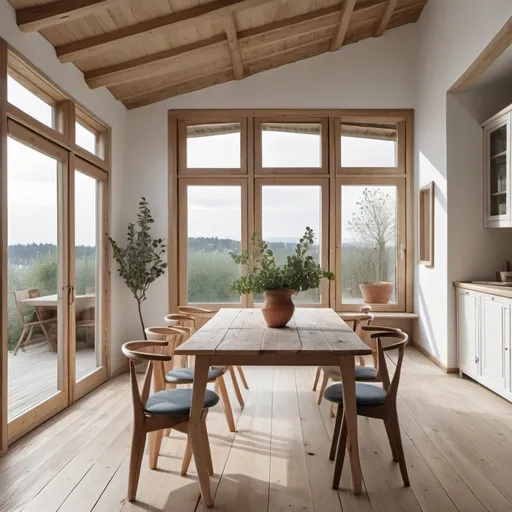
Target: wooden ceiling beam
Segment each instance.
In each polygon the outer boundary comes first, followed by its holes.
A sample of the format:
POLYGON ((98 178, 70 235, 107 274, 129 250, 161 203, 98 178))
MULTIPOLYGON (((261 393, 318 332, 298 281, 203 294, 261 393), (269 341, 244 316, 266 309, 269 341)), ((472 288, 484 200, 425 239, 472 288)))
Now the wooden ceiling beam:
POLYGON ((60 0, 56 2, 41 4, 16 10, 16 21, 21 31, 26 32, 34 32, 66 22, 82 18, 95 12, 128 0, 60 0))
POLYGON ((61 62, 74 62, 81 59, 104 53, 123 45, 131 44, 144 38, 167 33, 171 31, 194 26, 201 22, 214 19, 218 19, 235 12, 271 2, 276 0, 214 0, 214 1, 160 17, 144 21, 140 23, 88 38, 56 47, 57 56, 61 62))
MULTIPOLYGON (((225 45, 227 41, 223 34, 215 37, 125 62, 85 72, 85 79, 89 87, 94 89, 103 86, 110 86, 168 73, 172 68, 187 65, 191 58, 195 59, 194 64, 210 58, 206 51, 225 45)), ((335 27, 339 21, 339 6, 335 5, 284 20, 239 32, 237 38, 239 50, 259 47, 302 35, 321 31, 328 27, 335 27)), ((367 13, 376 15, 379 7, 385 4, 388 0, 371 0, 354 10, 353 19, 358 15, 363 16, 367 13)))
POLYGON ((356 0, 344 0, 342 6, 339 24, 335 34, 331 42, 330 51, 335 51, 341 48, 343 44, 350 22, 351 17, 355 7, 356 0))
POLYGON ((143 106, 175 96, 184 94, 215 85, 231 81, 234 79, 233 71, 232 67, 228 67, 190 79, 173 83, 166 87, 122 100, 125 106, 129 109, 137 108, 143 106))
POLYGON ((375 30, 374 37, 379 37, 383 35, 386 30, 398 4, 398 0, 388 0, 387 6, 382 16, 377 25, 375 30))
POLYGON ((103 86, 110 86, 159 75, 181 66, 186 66, 190 64, 190 59, 194 59, 191 63, 196 64, 212 59, 210 53, 204 51, 209 50, 214 51, 227 44, 226 36, 222 34, 209 39, 200 41, 136 59, 89 71, 84 74, 88 86, 93 89, 103 86))
POLYGON ((231 14, 225 18, 225 29, 226 35, 230 49, 233 67, 234 75, 236 80, 241 80, 244 76, 244 72, 240 50, 239 46, 238 37, 235 21, 233 16, 231 14))

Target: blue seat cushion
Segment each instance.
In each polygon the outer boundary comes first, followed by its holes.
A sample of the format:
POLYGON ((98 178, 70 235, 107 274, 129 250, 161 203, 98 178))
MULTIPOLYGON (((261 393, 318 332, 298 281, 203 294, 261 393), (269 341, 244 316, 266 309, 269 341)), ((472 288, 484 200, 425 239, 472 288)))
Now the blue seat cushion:
MULTIPOLYGON (((377 405, 384 404, 386 392, 382 388, 369 384, 360 383, 356 382, 356 401, 358 406, 371 405, 377 405)), ((325 399, 339 404, 343 402, 343 390, 342 383, 338 383, 330 386, 325 390, 324 395, 325 399)))
MULTIPOLYGON (((180 416, 182 415, 189 416, 192 398, 192 389, 171 389, 158 392, 150 396, 146 404, 145 411, 153 415, 172 416, 180 416)), ((204 408, 209 408, 215 406, 219 401, 218 395, 213 391, 207 389, 205 395, 204 408)))
MULTIPOLYGON (((194 368, 180 368, 182 369, 177 369, 167 372, 165 379, 167 383, 180 384, 193 383, 194 377, 194 368)), ((208 374, 208 381, 212 381, 221 376, 224 372, 222 368, 214 367, 210 367, 208 374)))
POLYGON ((372 380, 376 379, 377 375, 377 371, 374 367, 368 366, 356 366, 355 369, 355 379, 358 380, 372 380))

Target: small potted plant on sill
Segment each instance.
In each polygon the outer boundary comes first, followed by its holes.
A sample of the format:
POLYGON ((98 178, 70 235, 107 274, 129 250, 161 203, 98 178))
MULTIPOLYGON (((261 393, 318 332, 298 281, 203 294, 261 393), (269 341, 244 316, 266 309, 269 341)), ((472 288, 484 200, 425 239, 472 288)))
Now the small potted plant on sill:
POLYGON ((250 293, 265 294, 265 303, 262 311, 265 322, 270 327, 285 327, 292 317, 295 307, 292 299, 292 295, 299 292, 318 288, 322 279, 334 280, 334 274, 322 269, 308 252, 314 241, 314 231, 307 226, 304 235, 296 246, 295 253, 287 258, 287 262, 282 266, 278 265, 274 255, 267 242, 263 241, 256 233, 252 234, 251 251, 243 251, 239 254, 231 253, 231 256, 236 263, 248 266, 247 274, 238 278, 232 283, 231 288, 240 295, 245 295, 250 293))

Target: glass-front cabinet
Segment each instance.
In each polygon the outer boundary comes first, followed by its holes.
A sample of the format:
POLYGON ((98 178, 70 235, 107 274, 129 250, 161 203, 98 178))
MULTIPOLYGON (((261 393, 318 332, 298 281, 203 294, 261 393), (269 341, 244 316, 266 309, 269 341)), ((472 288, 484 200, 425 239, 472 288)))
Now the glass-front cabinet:
POLYGON ((484 155, 485 177, 485 209, 484 226, 488 228, 505 227, 512 227, 511 202, 510 133, 510 111, 494 118, 484 125, 484 155))

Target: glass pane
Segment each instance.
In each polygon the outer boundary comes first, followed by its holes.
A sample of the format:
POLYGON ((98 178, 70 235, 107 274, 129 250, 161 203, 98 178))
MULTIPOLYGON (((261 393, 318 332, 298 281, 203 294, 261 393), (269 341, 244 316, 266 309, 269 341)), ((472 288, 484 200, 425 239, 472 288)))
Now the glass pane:
POLYGON ((342 303, 355 304, 364 303, 360 285, 366 283, 390 283, 392 287, 391 298, 383 303, 396 303, 397 247, 397 186, 369 186, 343 185, 341 199, 341 217, 342 221, 341 244, 342 303))
POLYGON ((241 127, 240 123, 225 123, 223 124, 193 125, 187 126, 187 148, 186 150, 187 168, 227 169, 228 168, 241 168, 241 127))
POLYGON ((322 165, 321 139, 322 135, 321 124, 317 123, 262 123, 261 127, 262 133, 262 166, 265 168, 320 168, 322 165))
POLYGON ((58 391, 57 327, 59 268, 58 245, 58 207, 57 190, 58 162, 51 158, 9 137, 8 142, 8 364, 8 414, 9 420, 32 408, 58 391))
POLYGON ((397 166, 397 125, 381 124, 347 123, 341 124, 341 163, 342 167, 366 167, 371 168, 375 167, 388 168, 397 166))
POLYGON ((27 114, 46 125, 53 128, 54 121, 53 110, 52 106, 48 104, 36 95, 23 86, 9 75, 8 78, 8 102, 15 106, 27 114))
POLYGON ((233 262, 229 252, 240 252, 242 227, 241 218, 241 186, 188 186, 188 246, 187 261, 188 283, 188 303, 240 303, 240 297, 229 290, 231 282, 240 275, 240 267, 233 262))
POLYGON ((101 229, 99 214, 99 198, 98 189, 100 184, 97 180, 79 171, 75 171, 75 281, 76 299, 75 303, 76 325, 76 380, 79 380, 102 365, 101 339, 98 326, 99 298, 97 291, 101 290, 100 280, 99 255, 97 250, 101 229))
POLYGON ((491 196, 490 207, 490 214, 493 216, 507 214, 507 131, 507 126, 505 125, 490 133, 490 192, 491 196))
MULTIPOLYGON (((321 185, 276 186, 266 184, 262 188, 262 237, 269 245, 274 254, 279 265, 285 264, 288 256, 294 255, 296 245, 304 233, 306 227, 312 228, 315 234, 315 245, 311 248, 310 254, 320 264, 321 230, 321 185)), ((320 288, 299 293, 292 298, 296 304, 313 304, 321 302, 320 288)), ((255 297, 255 302, 260 303, 264 301, 263 296, 255 297)))
POLYGON ((86 150, 93 154, 97 154, 97 135, 92 131, 85 127, 81 124, 77 122, 75 125, 75 136, 76 144, 86 150))

